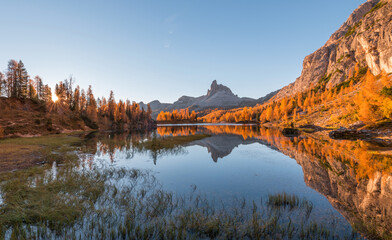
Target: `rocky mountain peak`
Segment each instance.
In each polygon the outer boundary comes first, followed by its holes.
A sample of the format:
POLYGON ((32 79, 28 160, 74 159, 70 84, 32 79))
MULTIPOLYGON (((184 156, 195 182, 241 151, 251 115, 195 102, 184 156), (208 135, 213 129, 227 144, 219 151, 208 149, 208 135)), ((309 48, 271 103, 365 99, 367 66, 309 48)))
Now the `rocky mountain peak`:
POLYGON ((351 14, 347 20, 329 39, 324 46, 317 50, 313 53, 305 57, 303 64, 303 69, 301 75, 296 81, 281 89, 273 99, 276 100, 294 95, 305 91, 315 87, 321 79, 327 79, 327 88, 332 88, 346 80, 357 66, 363 69, 369 69, 374 75, 378 75, 383 71, 387 73, 392 73, 392 0, 369 0, 361 5, 351 14))
POLYGON ((210 88, 207 92, 207 97, 209 97, 217 93, 218 92, 223 92, 227 93, 231 95, 234 95, 230 89, 228 87, 221 84, 218 84, 216 80, 214 80, 211 85, 210 88))
MULTIPOLYGON (((236 108, 246 106, 253 106, 266 102, 276 94, 276 92, 271 93, 264 97, 257 99, 247 98, 245 97, 241 98, 234 94, 228 87, 218 83, 215 79, 211 84, 210 89, 208 90, 206 95, 195 97, 187 96, 183 96, 173 103, 161 103, 157 100, 150 103, 152 111, 152 117, 156 118, 160 111, 170 111, 183 109, 187 109, 190 111, 204 111, 202 110, 221 108, 221 109, 236 108)), ((147 109, 147 105, 141 102, 140 105, 142 108, 147 109)))
POLYGON ((369 12, 380 0, 368 0, 368 1, 362 4, 353 12, 342 26, 334 33, 332 35, 325 45, 327 46, 332 44, 337 41, 345 35, 350 28, 351 28, 361 20, 365 14, 369 12))

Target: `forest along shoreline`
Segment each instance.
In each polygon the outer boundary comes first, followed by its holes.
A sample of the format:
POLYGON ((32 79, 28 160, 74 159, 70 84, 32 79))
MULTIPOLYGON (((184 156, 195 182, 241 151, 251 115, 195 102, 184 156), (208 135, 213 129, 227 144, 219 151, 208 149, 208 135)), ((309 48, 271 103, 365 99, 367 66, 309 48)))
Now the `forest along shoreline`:
MULTIPOLYGON (((67 163, 71 163, 72 167, 73 160, 77 160, 77 155, 73 151, 79 148, 81 152, 90 152, 83 147, 91 149, 96 149, 96 144, 86 144, 84 141, 88 139, 91 140, 96 134, 84 132, 78 132, 80 133, 66 134, 60 134, 34 138, 9 138, 3 141, 10 143, 22 143, 31 146, 45 144, 45 149, 51 149, 50 153, 48 157, 52 162, 55 161, 57 166, 63 166, 58 168, 55 173, 62 177, 52 179, 46 183, 46 181, 37 181, 42 184, 39 187, 39 191, 31 191, 33 194, 29 194, 29 201, 40 201, 41 199, 40 195, 44 195, 46 199, 59 199, 53 196, 60 196, 59 192, 66 191, 74 191, 74 188, 70 188, 68 184, 77 189, 78 190, 81 185, 82 193, 88 196, 95 196, 88 191, 100 190, 96 188, 97 183, 102 184, 101 180, 113 179, 113 176, 118 176, 115 174, 119 173, 119 176, 123 176, 129 170, 121 169, 118 171, 114 172, 110 169, 107 175, 95 175, 100 173, 98 172, 93 172, 93 175, 75 175, 77 183, 76 185, 72 177, 65 178, 70 181, 62 182, 67 172, 64 167, 67 163), (51 186, 61 186, 59 187, 46 187, 51 186), (89 188, 89 186, 94 186, 94 188, 89 188)), ((296 239, 295 234, 302 234, 301 230, 302 222, 300 224, 289 227, 285 224, 291 224, 290 218, 286 218, 286 213, 297 214, 302 214, 306 213, 305 216, 309 216, 313 208, 313 203, 308 201, 302 203, 302 199, 295 195, 287 195, 286 193, 278 194, 274 195, 269 195, 267 201, 263 202, 266 205, 257 206, 257 209, 264 210, 274 210, 270 212, 273 213, 278 209, 283 215, 279 214, 277 215, 282 222, 279 222, 279 227, 277 228, 278 234, 285 234, 279 232, 280 230, 293 229, 288 232, 293 232, 296 239)), ((186 144, 187 140, 191 141, 210 136, 208 130, 205 135, 196 134, 196 132, 190 131, 190 126, 184 131, 185 135, 189 133, 188 138, 182 134, 181 128, 177 128, 174 126, 169 126, 165 128, 158 128, 158 132, 160 136, 165 136, 164 141, 157 139, 153 141, 142 141, 140 147, 139 145, 135 146, 136 148, 152 150, 159 150, 156 148, 171 148, 179 144, 186 144), (167 135, 164 134, 166 131, 167 135)), ((34 220, 46 222, 44 221, 48 219, 55 219, 59 225, 55 225, 56 229, 61 229, 63 234, 68 234, 68 225, 62 225, 66 223, 62 216, 70 211, 75 207, 71 204, 59 207, 58 203, 53 204, 53 201, 44 201, 50 204, 51 207, 56 207, 62 214, 57 215, 53 217, 50 212, 46 212, 47 206, 35 205, 34 213, 38 212, 40 218, 29 218, 31 211, 28 211, 26 215, 28 220, 27 223, 21 221, 25 219, 18 218, 16 223, 21 225, 25 224, 33 226, 37 224, 34 220), (60 218, 54 218, 57 216, 61 216, 60 218)), ((270 128, 270 129, 256 130, 256 136, 261 135, 269 143, 274 146, 278 146, 279 151, 290 156, 289 152, 297 152, 295 147, 291 149, 287 147, 292 140, 292 139, 283 136, 279 130, 270 128)), ((212 238, 215 236, 221 236, 218 234, 226 234, 226 228, 222 228, 221 226, 227 226, 226 223, 233 223, 231 218, 226 218, 228 212, 219 212, 215 215, 209 215, 204 217, 204 215, 199 215, 200 212, 196 209, 191 209, 185 208, 187 214, 191 213, 192 215, 186 215, 184 219, 196 219, 191 216, 198 217, 202 216, 205 219, 218 219, 213 225, 218 227, 213 232, 212 238)), ((246 130, 254 129, 255 126, 233 125, 229 126, 213 124, 216 126, 205 126, 210 128, 212 134, 218 134, 223 132, 240 135, 244 138, 255 136, 253 132, 249 132, 246 135, 246 130), (213 131, 215 127, 223 131, 213 131), (233 132, 228 131, 230 128, 233 132), (233 131, 238 130, 237 132, 233 131)), ((17 179, 5 183, 9 196, 13 197, 8 201, 14 203, 10 200, 20 199, 21 189, 30 191, 29 184, 26 189, 25 186, 21 184, 14 184, 21 180, 17 179)), ((50 164, 46 164, 46 168, 43 167, 27 169, 21 173, 13 172, 9 172, 8 175, 4 175, 4 179, 15 179, 8 176, 15 176, 19 173, 18 177, 22 176, 23 181, 25 176, 27 180, 33 174, 36 176, 40 176, 45 169, 50 169, 52 165, 50 164)), ((12 221, 14 216, 18 213, 15 209, 27 209, 25 202, 19 200, 17 204, 13 204, 11 208, 7 208, 6 211, 8 217, 2 220, 7 224, 12 221)), ((104 196, 104 203, 107 203, 106 199, 113 199, 113 192, 119 193, 117 194, 115 199, 117 203, 122 203, 121 199, 130 199, 128 194, 124 195, 121 193, 128 193, 119 189, 105 188, 101 189, 111 189, 107 193, 107 195, 103 194, 100 196, 104 196)), ((330 229, 328 226, 318 225, 319 231, 312 231, 314 233, 326 234, 322 236, 334 236, 334 228, 330 229)), ((112 217, 105 219, 114 222, 105 234, 111 234, 113 229, 118 230, 123 228, 117 228, 118 221, 116 220, 123 219, 121 214, 120 217, 112 217)), ((312 151, 312 149, 316 149, 322 152, 321 148, 306 140, 306 136, 295 138, 304 143, 315 146, 315 148, 302 148, 302 151, 312 151)), ((110 143, 106 142, 108 148, 116 144, 127 144, 126 141, 120 140, 115 137, 110 137, 110 143)), ((86 209, 87 213, 85 214, 80 213, 73 215, 75 219, 83 218, 90 216, 94 216, 96 208, 89 214, 90 209, 86 209)), ((193 234, 194 223, 203 222, 205 221, 186 221, 187 225, 186 226, 182 225, 186 230, 193 229, 187 234, 193 234)), ((328 169, 336 166, 332 165, 324 164, 318 161, 306 161, 312 163, 315 167, 319 166, 328 169)), ((95 233, 96 229, 102 226, 97 224, 97 227, 89 225, 85 225, 87 233, 95 233)), ((260 229, 259 233, 276 234, 274 229, 270 232, 265 232, 261 226, 268 226, 270 225, 257 224, 253 225, 260 229)), ((239 222, 235 221, 233 226, 248 226, 248 224, 253 222, 244 222, 244 219, 240 217, 239 222)), ((307 221, 303 222, 305 232, 308 226, 312 227, 312 218, 304 218, 307 221)), ((324 142, 320 141, 321 146, 325 146, 333 149, 339 154, 346 151, 342 151, 344 145, 343 143, 342 149, 335 149, 330 145, 326 145, 324 142)), ((152 195, 157 196, 160 201, 151 201, 150 198, 146 198, 150 204, 157 203, 157 206, 163 206, 159 204, 167 201, 161 201, 160 195, 152 195)), ((142 171, 132 169, 128 176, 141 176, 142 171)), ((252 210, 252 205, 246 205, 250 207, 244 216, 255 216, 252 210)), ((257 219, 272 220, 276 218, 269 218, 269 216, 257 215, 257 219)), ((307 136, 315 136, 323 131, 312 133, 307 133, 303 132, 300 134, 310 134, 307 136)), ((153 226, 157 226, 155 220, 158 218, 153 218, 153 220, 148 222, 154 224, 153 226)), ((168 217, 173 217, 174 219, 178 219, 178 215, 168 215, 168 217)), ((151 206, 143 203, 141 206, 145 209, 148 209, 144 206, 151 206)), ((340 176, 339 172, 335 172, 331 170, 330 172, 340 176)), ((105 204, 101 206, 104 206, 110 209, 111 205, 105 204)), ((352 237, 354 239, 360 238, 359 234, 352 237)), ((41 226, 45 229, 51 229, 43 224, 41 226)), ((81 204, 78 206, 92 206, 87 204, 81 204)), ((89 198, 84 201, 88 203, 91 199, 89 198)), ((99 222, 103 226, 107 226, 103 222, 99 222)), ((202 225, 201 230, 205 229, 205 225, 202 225)), ((95 132, 98 134, 106 134, 101 132, 95 132)), ((240 228, 238 229, 249 229, 248 227, 240 228)), ((200 234, 209 234, 202 231, 200 234)), ((124 211, 116 211, 119 213, 124 213, 124 211)), ((192 201, 190 206, 195 206, 192 201)), ((14 223, 10 226, 16 226, 15 221, 14 223)), ((151 228, 146 228, 150 232, 154 232, 149 229, 151 228)), ((255 238, 260 238, 260 235, 255 236, 255 238)), ((120 205, 121 209, 124 209, 124 206, 120 205)), ((114 185, 103 185, 109 187, 114 185)), ((199 234, 200 229, 195 232, 199 234)), ((96 142, 100 141, 97 137, 96 142)), ((167 197, 171 198, 172 194, 167 197)), ((152 217, 156 215, 148 215, 152 217)), ((19 229, 15 228, 15 232, 19 229)), ((350 232, 348 236, 352 236, 350 232)), ((121 135, 126 137, 126 134, 121 135)), ((298 144, 298 141, 293 141, 298 144)), ((128 182, 131 179, 127 178, 128 182)), ((283 235, 275 235, 278 236, 285 236, 283 235)), ((307 152, 300 152, 304 154, 307 152)), ((52 176, 47 174, 45 176, 52 176)), ((98 185, 100 188, 102 185, 98 185)), ((94 201, 96 198, 92 198, 94 201)), ((140 202, 136 202, 138 205, 140 202)), ((292 148, 295 144, 291 146, 292 148)), ((270 216, 274 217, 275 215, 270 216)))
POLYGON ((22 61, 10 60, 4 73, 0 71, 0 172, 26 168, 39 164, 65 160, 66 153, 75 151, 77 146, 83 141, 83 136, 93 131, 99 131, 122 132, 151 130, 156 128, 156 121, 152 119, 150 105, 142 109, 138 103, 127 100, 116 100, 113 91, 110 91, 109 98, 101 97, 95 98, 91 84, 86 91, 80 88, 71 77, 56 84, 53 90, 45 83, 40 76, 31 77, 22 61))
POLYGON ((128 99, 124 99, 116 100, 113 91, 110 91, 109 98, 103 97, 96 98, 93 93, 93 87, 90 85, 87 90, 81 88, 77 84, 75 87, 75 80, 71 77, 62 81, 58 82, 53 90, 45 83, 40 76, 31 77, 22 61, 10 60, 4 73, 0 72, 0 138, 7 137, 28 136, 47 135, 75 131, 104 130, 117 131, 122 132, 132 130, 152 129, 156 127, 156 123, 151 116, 151 109, 150 104, 143 108, 136 102, 132 102, 128 99))
MULTIPOLYGON (((5 172, 29 168, 33 166, 49 163, 66 161, 64 153, 71 151, 79 151, 79 147, 85 142, 89 135, 96 132, 117 133, 153 131, 157 126, 156 124, 151 127, 140 129, 136 129, 127 131, 99 130, 88 129, 82 130, 65 130, 61 133, 57 132, 43 136, 15 135, 9 136, 0 140, 0 172, 5 172)), ((273 126, 268 126, 268 128, 281 132, 283 136, 288 138, 297 137, 314 137, 321 136, 336 140, 362 140, 383 148, 392 148, 392 143, 391 139, 385 136, 385 132, 378 130, 369 130, 357 128, 351 128, 329 129, 320 127, 313 125, 303 125, 298 127, 289 127, 285 128, 273 126)), ((159 124, 158 126, 166 127, 164 126, 172 127, 181 126, 181 124, 159 124)), ((390 155, 389 151, 383 151, 383 154, 390 155)), ((240 126, 250 125, 248 124, 237 124, 240 126)), ((251 124, 260 127, 264 127, 256 124, 251 124)), ((225 125, 225 123, 221 123, 218 125, 225 125)), ((215 125, 217 123, 210 123, 215 125)), ((202 123, 207 125, 208 123, 202 123)))

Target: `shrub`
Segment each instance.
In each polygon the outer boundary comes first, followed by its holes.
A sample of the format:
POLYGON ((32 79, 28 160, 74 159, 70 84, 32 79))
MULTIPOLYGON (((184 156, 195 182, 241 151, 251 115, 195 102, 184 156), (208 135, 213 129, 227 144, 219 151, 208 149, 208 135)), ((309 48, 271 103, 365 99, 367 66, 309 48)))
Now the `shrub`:
POLYGON ((361 78, 362 77, 367 73, 368 69, 368 67, 366 66, 362 67, 359 67, 357 74, 357 77, 361 78))
POLYGON ((356 26, 350 27, 352 26, 350 26, 347 31, 345 35, 345 37, 348 37, 355 33, 356 29, 356 26))
POLYGON ((349 26, 349 27, 346 33, 345 32, 345 37, 348 37, 355 33, 357 29, 362 23, 362 21, 359 21, 359 22, 352 26, 349 26))
POLYGON ((50 118, 48 118, 46 124, 46 126, 48 131, 52 131, 53 130, 52 123, 52 119, 50 118))
POLYGON ((90 128, 95 130, 99 128, 98 124, 90 119, 89 117, 83 114, 81 116, 82 119, 86 125, 87 126, 90 128))
POLYGON ((327 75, 326 73, 319 81, 318 83, 320 84, 324 83, 328 83, 330 80, 332 76, 332 74, 327 75))
POLYGON ((344 58, 346 56, 342 55, 337 61, 337 63, 341 63, 341 62, 344 58))
POLYGON ((385 95, 384 96, 392 98, 392 87, 388 88, 389 87, 383 87, 382 92, 381 90, 381 95, 385 95))
POLYGON ((4 136, 4 130, 0 125, 0 138, 3 138, 4 136))

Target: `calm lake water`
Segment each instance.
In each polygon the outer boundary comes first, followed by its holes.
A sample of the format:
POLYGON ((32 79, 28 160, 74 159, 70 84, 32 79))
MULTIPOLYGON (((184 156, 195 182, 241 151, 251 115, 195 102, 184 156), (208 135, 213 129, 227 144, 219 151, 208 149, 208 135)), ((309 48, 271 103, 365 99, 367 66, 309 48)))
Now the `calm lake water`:
MULTIPOLYGON (((234 207, 237 200, 244 200, 248 203, 265 203, 271 196, 284 193, 308 200, 313 206, 310 216, 311 221, 320 225, 325 225, 339 237, 353 236, 352 232, 358 232, 364 237, 372 239, 380 239, 389 237, 391 233, 392 191, 392 178, 390 174, 392 163, 390 156, 381 154, 391 150, 378 144, 359 141, 338 141, 330 139, 326 133, 304 134, 294 137, 286 137, 277 129, 261 128, 255 125, 234 125, 207 124, 185 125, 164 125, 151 132, 136 132, 129 134, 118 134, 96 133, 89 134, 79 148, 80 152, 78 161, 67 164, 53 162, 51 168, 35 175, 31 173, 17 174, 11 178, 23 178, 26 183, 25 191, 32 191, 29 201, 37 201, 42 204, 39 196, 37 200, 34 194, 60 201, 63 197, 72 203, 63 207, 93 203, 94 209, 87 211, 82 219, 74 222, 64 236, 73 237, 88 230, 92 233, 85 238, 92 238, 100 236, 120 236, 125 226, 121 225, 130 216, 121 214, 127 212, 135 213, 133 206, 140 205, 140 213, 146 213, 150 218, 151 201, 156 201, 156 192, 152 191, 153 198, 149 198, 142 186, 150 184, 149 176, 138 180, 133 169, 140 169, 149 173, 164 191, 185 197, 195 193, 203 196, 214 206, 221 208, 234 207), (33 188, 42 187, 46 189, 51 185, 59 184, 58 191, 41 193, 33 188), (103 186, 94 190, 95 185, 103 186), (102 229, 112 229, 108 233, 102 229), (99 169, 92 172, 88 169, 99 169), (71 200, 66 196, 72 196, 71 200), (92 221, 95 225, 89 225, 92 221)), ((0 190, 0 207, 12 202, 12 193, 5 201, 0 190)), ((12 186, 3 185, 2 192, 11 191, 12 186)), ((145 222, 145 220, 133 216, 135 223, 145 222)), ((163 202, 152 203, 154 209, 161 206, 163 202)), ((33 227, 31 231, 35 234, 43 234, 33 227)), ((13 234, 12 229, 7 229, 6 236, 13 234)), ((52 207, 48 201, 48 208, 57 208, 55 203, 52 207)), ((294 225, 297 217, 293 216, 294 225)), ((16 218, 21 214, 17 211, 16 218)), ((362 236, 354 235, 358 239, 362 236)), ((61 211, 61 205, 57 211, 61 211)))
MULTIPOLYGON (((372 218, 374 213, 366 209, 378 204, 379 196, 374 196, 367 199, 368 203, 363 203, 369 179, 379 170, 370 163, 356 164, 373 145, 359 141, 334 141, 324 135, 316 136, 285 137, 276 129, 262 129, 254 125, 234 125, 207 124, 191 125, 160 125, 155 132, 140 134, 135 133, 127 136, 113 135, 106 136, 104 140, 97 138, 97 150, 91 157, 90 161, 103 163, 111 166, 151 170, 166 190, 184 195, 195 190, 203 194, 216 203, 230 204, 233 199, 240 198, 256 202, 267 199, 269 194, 284 193, 293 194, 305 198, 314 204, 312 215, 318 223, 333 224, 340 234, 349 234, 352 230, 351 225, 355 225, 364 235, 369 236, 367 227, 378 228, 374 231, 388 231, 389 207, 381 206, 387 213, 382 218, 374 221, 375 226, 360 226, 366 218, 372 218), (152 142, 157 139, 175 139, 181 138, 180 142, 173 148, 158 147, 137 148, 133 147, 137 142, 152 142), (203 136, 198 140, 186 139, 193 136, 203 136), (116 142, 121 144, 108 146, 107 142, 116 142)), ((391 198, 383 201, 383 205, 389 205, 391 198)))
MULTIPOLYGON (((165 190, 173 191, 177 193, 187 194, 196 186, 199 191, 206 194, 209 199, 221 202, 230 203, 233 198, 244 198, 250 201, 259 201, 267 198, 268 194, 283 193, 295 194, 311 201, 315 204, 314 212, 321 218, 339 218, 347 228, 349 226, 323 195, 310 187, 304 182, 304 175, 302 167, 292 158, 282 153, 261 139, 257 139, 257 126, 230 125, 201 125, 197 126, 177 126, 159 127, 155 137, 182 136, 187 136, 195 134, 207 134, 211 136, 184 144, 174 151, 155 153, 151 151, 136 151, 132 148, 128 150, 124 147, 119 147, 107 152, 98 150, 102 144, 98 143, 98 149, 93 161, 98 162, 104 162, 112 166, 152 170, 156 177, 162 184, 165 190)), ((152 138, 153 133, 142 136, 140 141, 146 141, 152 138)), ((107 136, 113 138, 119 137, 119 136, 107 136)), ((127 140, 132 142, 132 136, 127 140)))

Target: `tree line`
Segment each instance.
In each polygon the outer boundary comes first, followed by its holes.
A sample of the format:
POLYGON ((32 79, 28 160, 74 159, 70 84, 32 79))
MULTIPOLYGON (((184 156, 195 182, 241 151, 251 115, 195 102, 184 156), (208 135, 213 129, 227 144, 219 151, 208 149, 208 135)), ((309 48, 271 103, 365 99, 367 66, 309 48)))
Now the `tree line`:
POLYGON ((28 73, 22 61, 10 60, 7 68, 4 73, 0 72, 0 97, 12 98, 24 100, 29 99, 36 102, 50 107, 50 111, 56 111, 62 114, 72 114, 83 119, 87 126, 94 129, 103 128, 121 131, 130 129, 152 127, 154 124, 151 115, 151 109, 149 104, 145 110, 139 106, 136 102, 130 102, 130 100, 123 101, 123 100, 116 101, 112 90, 107 100, 105 97, 95 98, 91 84, 87 90, 81 89, 79 85, 74 88, 75 80, 71 77, 56 84, 54 92, 58 100, 53 101, 52 96, 52 90, 47 84, 45 85, 40 77, 36 76, 32 79, 28 73))
POLYGON ((10 60, 8 63, 7 71, 6 69, 5 73, 0 72, 0 96, 11 98, 29 99, 40 100, 46 102, 51 101, 52 96, 51 89, 48 85, 44 85, 41 78, 38 75, 31 79, 22 61, 10 60))
POLYGON ((188 109, 174 110, 172 112, 168 111, 162 111, 158 114, 157 119, 157 121, 178 122, 196 122, 198 121, 198 117, 195 111, 189 112, 189 109, 187 108, 188 109))
MULTIPOLYGON (((199 117, 199 121, 208 122, 226 122, 230 123, 241 122, 257 122, 264 123, 271 122, 290 125, 295 124, 305 124, 312 123, 315 119, 326 118, 325 125, 349 124, 360 121, 367 124, 385 120, 389 121, 392 120, 392 80, 391 75, 384 72, 375 77, 366 66, 362 66, 358 63, 350 75, 346 77, 345 81, 333 86, 329 82, 333 74, 340 71, 323 76, 319 81, 304 92, 299 92, 292 96, 270 101, 264 104, 253 107, 246 107, 237 109, 225 110, 214 110, 202 117, 199 117)), ((176 121, 174 112, 162 112, 159 116, 166 121, 176 121)))

